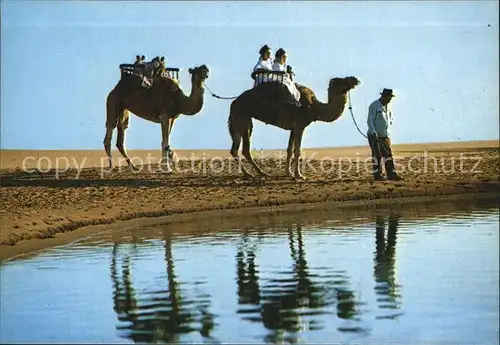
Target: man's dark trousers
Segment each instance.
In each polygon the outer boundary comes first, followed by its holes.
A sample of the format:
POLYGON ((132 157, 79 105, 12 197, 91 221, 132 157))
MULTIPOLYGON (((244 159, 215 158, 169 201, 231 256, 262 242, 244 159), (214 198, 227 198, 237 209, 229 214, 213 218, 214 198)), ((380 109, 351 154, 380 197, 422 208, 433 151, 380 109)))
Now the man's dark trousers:
POLYGON ((381 165, 383 161, 385 168, 388 178, 392 178, 395 174, 395 170, 394 165, 391 147, 391 143, 390 138, 386 137, 378 137, 372 134, 368 136, 369 144, 371 148, 373 161, 373 174, 376 178, 382 175, 381 165))

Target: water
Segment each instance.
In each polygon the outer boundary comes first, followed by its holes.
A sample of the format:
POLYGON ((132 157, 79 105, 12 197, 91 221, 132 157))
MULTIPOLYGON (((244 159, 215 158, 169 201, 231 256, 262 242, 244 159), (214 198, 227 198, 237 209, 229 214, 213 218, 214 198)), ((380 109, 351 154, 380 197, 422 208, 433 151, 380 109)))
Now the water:
POLYGON ((499 222, 498 201, 477 200, 464 202, 401 204, 355 208, 321 208, 300 212, 203 219, 196 223, 163 224, 145 228, 131 228, 112 233, 104 233, 67 246, 51 249, 35 256, 9 261, 1 266, 1 342, 90 342, 275 343, 473 343, 498 344, 499 302, 499 260, 498 256, 499 222))

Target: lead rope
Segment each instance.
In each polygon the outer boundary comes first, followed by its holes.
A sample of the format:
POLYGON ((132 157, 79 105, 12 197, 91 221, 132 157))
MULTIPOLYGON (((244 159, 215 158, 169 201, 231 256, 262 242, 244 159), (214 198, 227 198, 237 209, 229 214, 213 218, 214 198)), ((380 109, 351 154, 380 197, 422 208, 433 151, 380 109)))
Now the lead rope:
POLYGON ((350 93, 349 91, 348 96, 349 108, 348 108, 351 114, 352 119, 359 133, 363 136, 368 139, 366 135, 361 131, 356 121, 353 113, 351 100, 350 93))
POLYGON ((223 97, 219 96, 212 92, 208 86, 203 82, 204 87, 207 89, 212 96, 219 99, 223 99, 228 100, 235 99, 239 96, 233 97, 223 97))

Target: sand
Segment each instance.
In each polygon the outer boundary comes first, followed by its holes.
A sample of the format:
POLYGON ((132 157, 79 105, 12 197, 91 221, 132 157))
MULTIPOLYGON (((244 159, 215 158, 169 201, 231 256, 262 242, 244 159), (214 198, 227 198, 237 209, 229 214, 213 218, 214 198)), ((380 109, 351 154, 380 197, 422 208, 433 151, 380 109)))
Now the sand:
MULTIPOLYGON (((111 172, 101 166, 105 161, 103 151, 31 151, 1 150, 0 189, 0 260, 14 255, 63 243, 107 229, 112 223, 139 218, 190 214, 195 217, 199 211, 230 210, 252 207, 267 209, 288 205, 288 209, 294 209, 296 204, 323 203, 361 202, 419 197, 441 198, 452 195, 492 194, 500 197, 499 168, 499 141, 478 141, 443 143, 398 145, 393 147, 398 169, 405 180, 396 182, 374 182, 371 177, 368 147, 304 149, 304 171, 307 181, 297 181, 285 176, 284 151, 255 151, 257 162, 272 176, 265 178, 243 179, 226 150, 176 150, 179 160, 172 175, 158 171, 159 150, 130 150, 129 154, 142 169, 138 172, 132 172, 122 165, 111 172)), ((119 153, 113 152, 116 163, 120 164, 119 153)))

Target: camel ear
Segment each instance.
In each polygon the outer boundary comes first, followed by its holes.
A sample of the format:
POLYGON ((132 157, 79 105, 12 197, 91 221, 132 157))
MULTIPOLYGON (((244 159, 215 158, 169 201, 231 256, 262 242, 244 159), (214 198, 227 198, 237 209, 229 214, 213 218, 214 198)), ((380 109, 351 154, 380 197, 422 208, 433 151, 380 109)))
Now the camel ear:
POLYGON ((193 73, 193 69, 191 68, 190 67, 188 71, 191 75, 193 73))

